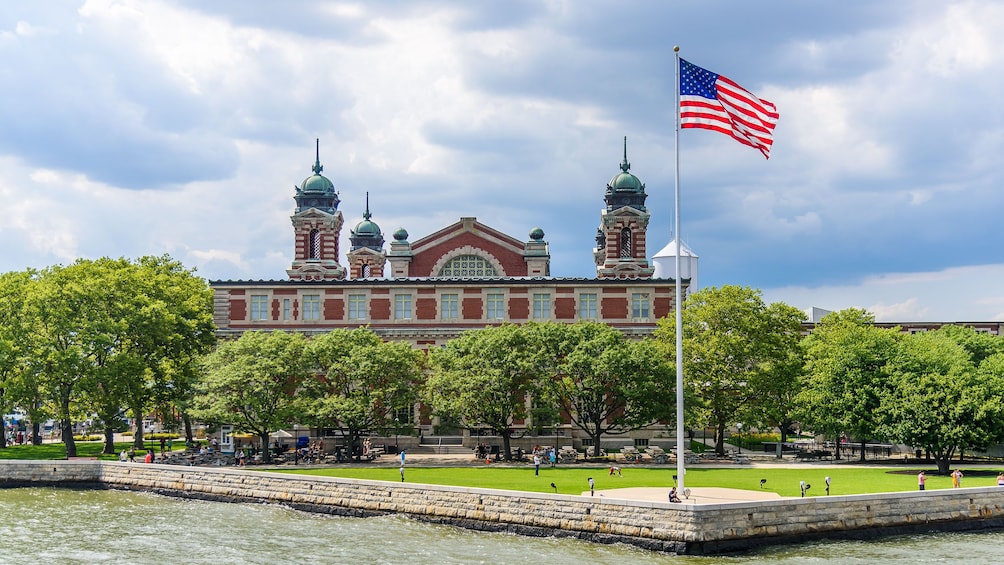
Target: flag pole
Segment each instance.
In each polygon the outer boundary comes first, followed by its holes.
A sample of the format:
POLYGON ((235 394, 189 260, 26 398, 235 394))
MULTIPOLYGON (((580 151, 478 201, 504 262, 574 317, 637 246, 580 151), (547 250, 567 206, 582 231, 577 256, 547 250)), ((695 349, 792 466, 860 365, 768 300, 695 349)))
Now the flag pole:
POLYGON ((680 65, 679 46, 673 46, 676 61, 675 70, 675 164, 675 235, 677 246, 675 262, 675 298, 676 377, 677 476, 679 492, 686 494, 685 485, 684 408, 683 368, 682 347, 682 310, 681 269, 682 241, 680 229, 679 150, 680 120, 680 65))

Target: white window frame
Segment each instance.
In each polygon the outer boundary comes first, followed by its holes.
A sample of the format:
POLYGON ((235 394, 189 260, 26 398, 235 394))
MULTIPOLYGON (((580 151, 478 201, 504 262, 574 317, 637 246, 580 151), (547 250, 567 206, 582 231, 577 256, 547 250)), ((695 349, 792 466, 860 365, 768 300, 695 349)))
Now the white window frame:
POLYGON ((268 304, 268 295, 260 294, 252 294, 250 297, 250 308, 249 315, 251 321, 266 321, 269 319, 268 304))
POLYGON ((485 307, 486 319, 491 320, 502 320, 506 319, 506 306, 505 293, 493 291, 486 294, 485 303, 485 307))
POLYGON ((551 319, 552 311, 551 297, 550 293, 540 292, 542 293, 533 293, 532 300, 532 319, 539 320, 544 320, 551 319))
POLYGON ((367 310, 366 295, 362 294, 350 294, 347 298, 347 314, 349 320, 365 320, 367 317, 367 310))
POLYGON ((588 320, 598 320, 598 295, 595 293, 582 293, 579 295, 578 312, 579 319, 588 320))
POLYGON ((448 293, 440 295, 440 316, 441 320, 455 320, 459 319, 459 294, 448 293))
POLYGON ((319 321, 321 318, 321 304, 320 295, 314 294, 309 295, 303 295, 301 302, 302 304, 302 320, 307 321, 319 321))
POLYGON ((633 293, 631 306, 632 318, 636 320, 647 320, 650 318, 651 306, 649 293, 633 293))
POLYGON ((412 320, 412 295, 408 294, 394 294, 395 319, 400 320, 412 320))

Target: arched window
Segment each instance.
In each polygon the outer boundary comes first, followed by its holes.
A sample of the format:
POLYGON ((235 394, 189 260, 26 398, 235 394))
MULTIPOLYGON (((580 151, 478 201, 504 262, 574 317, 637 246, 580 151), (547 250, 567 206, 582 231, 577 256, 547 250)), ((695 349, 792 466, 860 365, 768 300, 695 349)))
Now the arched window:
POLYGON ((371 266, 368 264, 363 264, 361 270, 361 278, 366 278, 370 277, 371 270, 371 266))
POLYGON ((632 231, 626 227, 621 230, 620 244, 620 258, 633 258, 632 231))
POLYGON ((498 276, 493 266, 485 259, 479 256, 473 255, 461 255, 450 260, 443 266, 437 276, 442 277, 462 278, 479 277, 494 277, 498 276))
POLYGON ((319 259, 321 243, 320 230, 314 229, 309 232, 309 246, 308 259, 319 259))

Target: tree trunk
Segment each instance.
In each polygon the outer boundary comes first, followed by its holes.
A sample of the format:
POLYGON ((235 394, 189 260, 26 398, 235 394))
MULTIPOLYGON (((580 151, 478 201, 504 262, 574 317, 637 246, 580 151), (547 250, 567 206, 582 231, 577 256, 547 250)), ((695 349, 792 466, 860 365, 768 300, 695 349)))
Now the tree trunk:
POLYGON ((70 417, 70 389, 64 386, 60 393, 60 405, 61 413, 66 416, 60 419, 60 424, 62 437, 66 450, 66 454, 67 458, 77 456, 76 446, 73 437, 72 421, 70 417))
POLYGON ((360 444, 359 440, 360 437, 358 433, 352 430, 349 430, 349 444, 350 454, 354 457, 356 462, 360 462, 362 454, 362 447, 361 444, 357 450, 357 444, 360 444))
POLYGON ((77 456, 77 452, 73 436, 72 424, 71 419, 68 418, 60 420, 60 426, 67 457, 68 458, 77 456))
POLYGON ((37 446, 42 444, 41 429, 41 422, 32 422, 32 444, 37 446))
MULTIPOLYGON (((191 416, 187 413, 183 413, 182 417, 184 425, 185 434, 186 446, 192 444, 194 440, 194 436, 192 426, 191 416)), ((263 445, 268 446, 268 437, 266 432, 263 445)))
POLYGON ((725 454, 724 444, 725 440, 724 436, 725 432, 725 426, 724 422, 719 421, 716 427, 715 434, 715 453, 720 456, 724 456, 725 454))
POLYGON ((950 460, 950 455, 937 454, 935 458, 938 470, 938 475, 948 475, 949 473, 951 458, 950 460))
POLYGON ((142 410, 141 408, 133 407, 131 410, 135 423, 133 447, 137 449, 144 449, 143 440, 143 426, 144 420, 142 410))
POLYGON ((114 437, 114 429, 107 425, 104 429, 104 445, 103 454, 115 454, 114 437))
POLYGON ((866 440, 862 439, 860 443, 861 451, 859 461, 863 463, 866 459, 866 455, 865 451, 866 445, 866 440))
POLYGON ((595 432, 590 434, 593 442, 593 447, 594 457, 599 457, 601 454, 601 433, 596 429, 595 432))
POLYGON ((511 435, 512 433, 510 429, 505 429, 501 434, 503 442, 503 448, 504 458, 507 462, 512 460, 511 451, 511 435))
MULTIPOLYGON (((272 461, 272 452, 271 447, 268 442, 269 438, 269 433, 266 431, 258 434, 260 444, 264 446, 262 450, 262 459, 265 464, 270 464, 272 461)), ((189 433, 190 427, 190 421, 186 418, 186 434, 189 433)))

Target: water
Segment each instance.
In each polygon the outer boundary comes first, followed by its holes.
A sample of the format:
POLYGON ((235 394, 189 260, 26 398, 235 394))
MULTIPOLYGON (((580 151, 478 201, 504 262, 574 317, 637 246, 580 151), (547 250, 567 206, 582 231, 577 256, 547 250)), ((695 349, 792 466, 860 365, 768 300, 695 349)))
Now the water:
POLYGON ((758 563, 916 564, 921 563, 955 563, 964 558, 968 565, 1004 562, 1004 533, 928 534, 862 542, 827 542, 772 548, 737 556, 715 557, 681 557, 654 553, 620 545, 603 545, 567 539, 537 538, 478 532, 427 524, 397 516, 360 519, 309 514, 274 505, 216 503, 169 498, 151 494, 115 491, 76 491, 50 488, 0 489, 0 564, 57 563, 261 563, 361 564, 380 563, 438 564, 445 563, 545 563, 549 565, 604 563, 712 565, 758 563))

